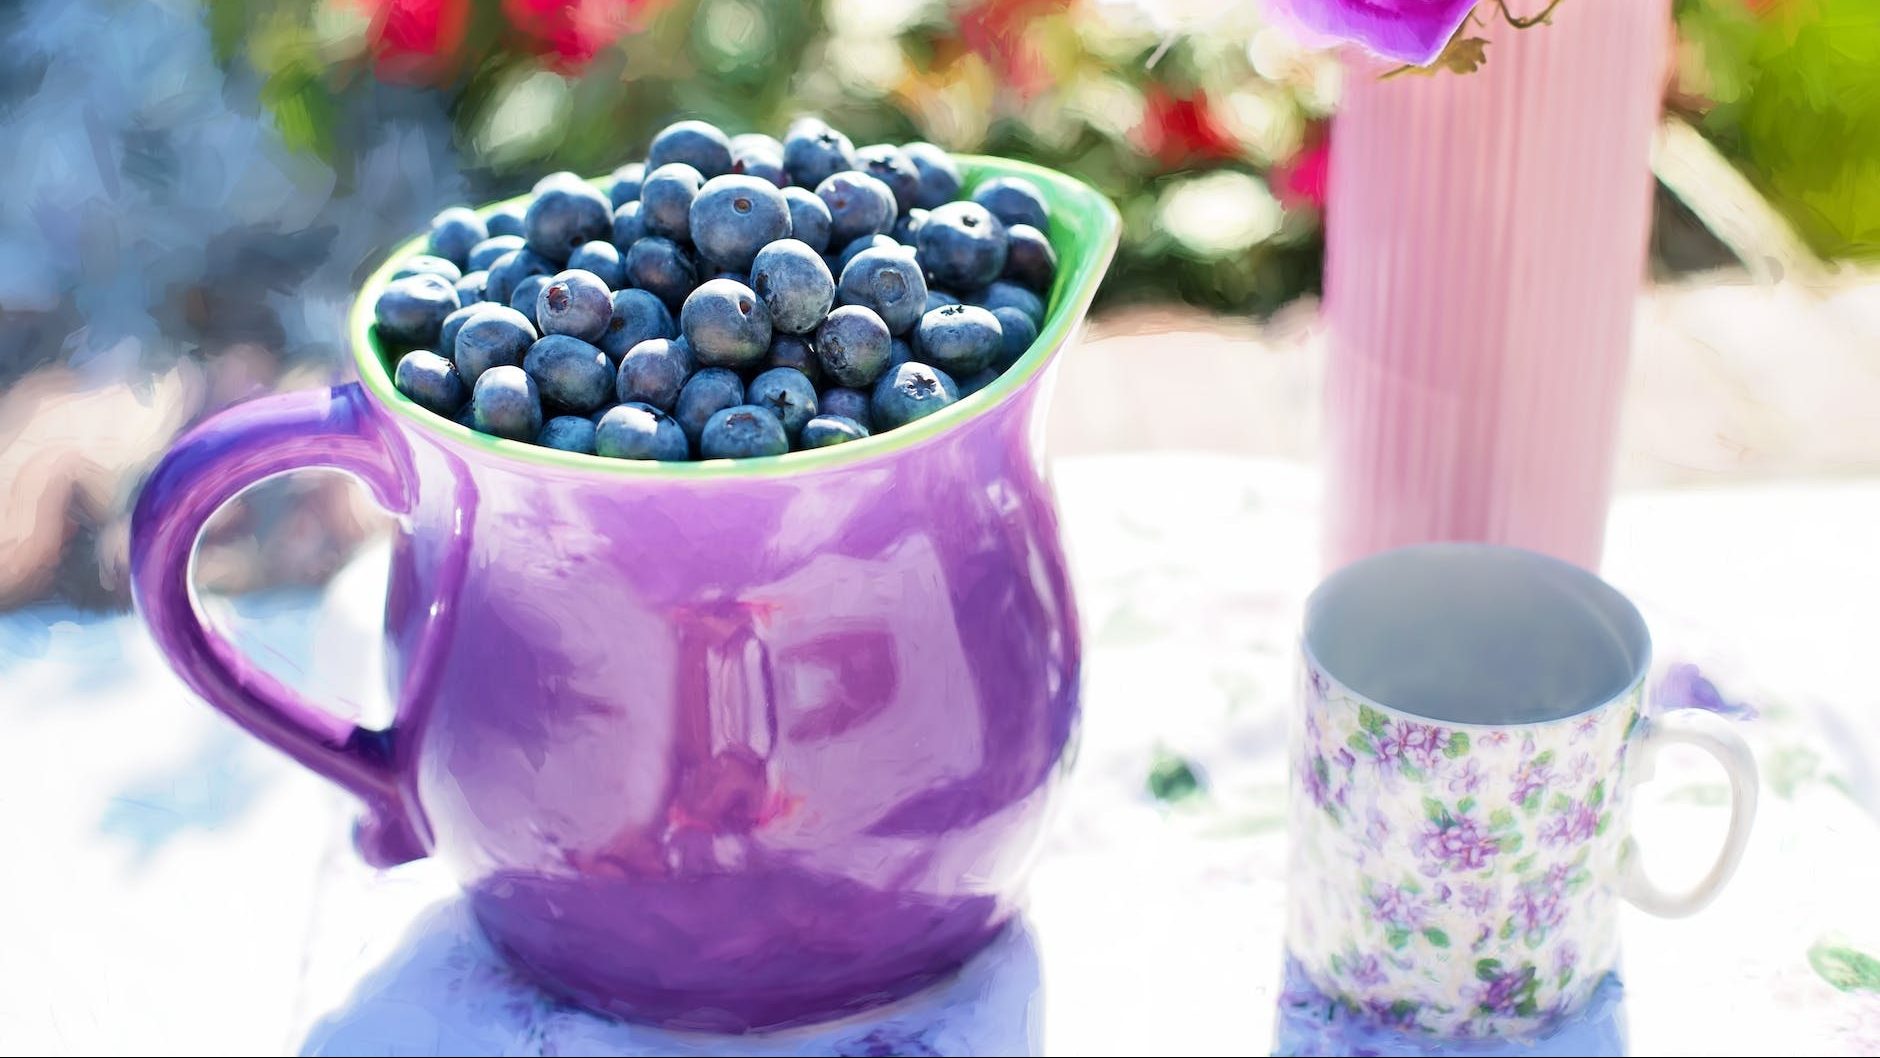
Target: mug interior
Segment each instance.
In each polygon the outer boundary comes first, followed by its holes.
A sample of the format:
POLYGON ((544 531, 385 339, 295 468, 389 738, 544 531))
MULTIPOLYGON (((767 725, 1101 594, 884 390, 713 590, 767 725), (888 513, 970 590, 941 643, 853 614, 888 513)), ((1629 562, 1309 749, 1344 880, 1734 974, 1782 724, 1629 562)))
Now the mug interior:
POLYGON ((1636 607, 1597 576, 1565 562, 1525 550, 1476 544, 1434 544, 1392 550, 1358 561, 1326 579, 1306 604, 1304 649, 1332 679, 1377 704, 1430 720, 1454 724, 1493 725, 1541 723, 1592 710, 1620 696, 1643 676, 1649 657, 1649 635, 1636 607))

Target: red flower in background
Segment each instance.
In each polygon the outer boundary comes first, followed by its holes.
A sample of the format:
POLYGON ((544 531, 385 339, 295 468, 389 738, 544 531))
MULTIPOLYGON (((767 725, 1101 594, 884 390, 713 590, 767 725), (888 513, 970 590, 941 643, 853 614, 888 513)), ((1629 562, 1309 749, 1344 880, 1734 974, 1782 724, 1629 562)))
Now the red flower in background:
POLYGON ((449 70, 463 41, 469 17, 469 0, 359 0, 372 18, 366 36, 377 74, 385 80, 422 81, 437 79, 449 70))
POLYGON ((1298 152, 1273 168, 1269 174, 1270 187, 1278 201, 1289 210, 1307 208, 1323 211, 1327 200, 1327 186, 1329 166, 1329 143, 1321 131, 1311 134, 1298 152))
POLYGON ((576 72, 594 59, 599 52, 621 38, 632 26, 636 8, 651 6, 646 0, 503 0, 503 12, 512 27, 533 39, 536 50, 552 68, 565 73, 576 72))
POLYGON ((1236 158, 1241 152, 1240 144, 1215 118, 1204 93, 1198 89, 1186 97, 1176 97, 1160 84, 1147 88, 1142 123, 1138 126, 1136 138, 1143 152, 1154 156, 1164 169, 1173 169, 1191 160, 1236 158))
POLYGON ((981 0, 958 13, 956 20, 959 36, 965 47, 985 60, 1001 83, 1008 86, 1022 99, 1032 98, 1050 84, 1049 72, 1037 46, 1026 38, 1026 28, 1036 17, 1068 8, 1070 0, 981 0))

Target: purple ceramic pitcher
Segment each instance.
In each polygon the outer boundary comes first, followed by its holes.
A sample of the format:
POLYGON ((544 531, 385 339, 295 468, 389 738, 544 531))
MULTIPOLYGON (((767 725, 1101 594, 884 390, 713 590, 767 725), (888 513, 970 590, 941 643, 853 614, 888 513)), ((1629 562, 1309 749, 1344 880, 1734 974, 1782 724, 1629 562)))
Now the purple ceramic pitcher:
POLYGON ((1010 162, 963 158, 969 182, 1008 172, 1033 178, 1050 199, 1060 274, 1040 340, 1017 365, 980 393, 904 428, 850 444, 767 459, 678 464, 607 460, 491 438, 428 413, 395 392, 369 319, 389 264, 364 287, 352 328, 360 382, 268 397, 224 411, 185 436, 151 476, 134 512, 132 558, 137 603, 172 664, 193 689, 243 727, 364 800, 358 848, 376 866, 434 855, 456 873, 487 933, 511 959, 558 993, 611 1014, 680 1027, 736 1031, 825 1018, 905 995, 960 965, 1010 919, 1076 735, 1080 633, 1040 447, 1055 359, 1073 339, 1117 242, 1118 217, 1098 193, 1061 175, 1010 162), (398 521, 385 622, 397 716, 388 730, 361 729, 309 703, 245 659, 205 624, 189 580, 192 549, 206 519, 242 489, 274 474, 315 466, 351 472, 398 521))

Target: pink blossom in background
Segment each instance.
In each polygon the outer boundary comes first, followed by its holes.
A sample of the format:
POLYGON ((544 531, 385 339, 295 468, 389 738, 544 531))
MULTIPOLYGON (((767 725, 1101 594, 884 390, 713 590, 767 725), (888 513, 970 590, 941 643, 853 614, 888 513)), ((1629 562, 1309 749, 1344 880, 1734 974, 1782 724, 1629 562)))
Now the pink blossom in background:
POLYGON ((1476 0, 1266 0, 1268 12, 1294 30, 1304 42, 1312 44, 1355 43, 1383 58, 1421 66, 1434 61, 1474 7, 1476 0))

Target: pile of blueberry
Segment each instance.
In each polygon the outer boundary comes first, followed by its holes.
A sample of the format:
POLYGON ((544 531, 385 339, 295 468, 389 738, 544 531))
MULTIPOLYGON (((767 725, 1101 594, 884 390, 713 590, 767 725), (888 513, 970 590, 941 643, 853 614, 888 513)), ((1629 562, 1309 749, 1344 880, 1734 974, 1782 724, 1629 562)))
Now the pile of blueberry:
POLYGON ((1056 267, 1045 200, 1031 182, 1007 176, 984 181, 966 201, 954 161, 931 143, 853 147, 849 138, 816 118, 795 121, 784 138, 727 134, 703 121, 678 121, 653 138, 646 161, 618 168, 606 191, 565 172, 542 178, 525 210, 505 206, 483 216, 458 206, 432 221, 428 252, 404 261, 374 306, 380 339, 399 351, 394 384, 418 405, 492 435, 612 458, 671 460, 759 457, 840 443, 910 423, 982 388, 1022 356, 1038 336, 1056 267))

